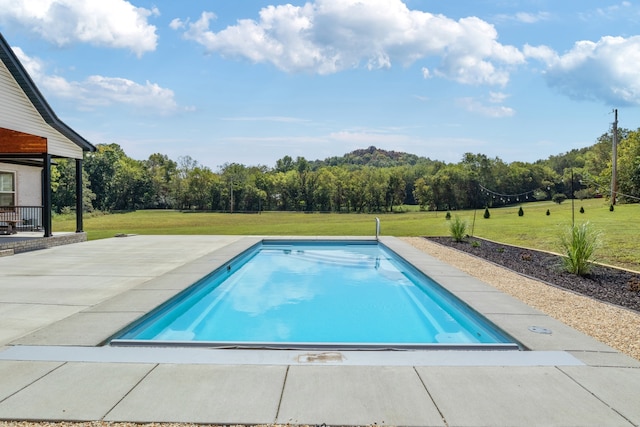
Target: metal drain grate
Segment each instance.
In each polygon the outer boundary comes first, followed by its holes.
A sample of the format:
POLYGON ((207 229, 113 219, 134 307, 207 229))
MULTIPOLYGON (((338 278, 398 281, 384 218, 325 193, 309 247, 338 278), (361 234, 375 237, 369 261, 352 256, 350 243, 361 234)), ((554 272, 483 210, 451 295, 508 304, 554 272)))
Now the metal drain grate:
POLYGON ((552 334, 552 332, 550 329, 542 327, 536 326, 530 326, 528 329, 532 332, 540 334, 552 334))

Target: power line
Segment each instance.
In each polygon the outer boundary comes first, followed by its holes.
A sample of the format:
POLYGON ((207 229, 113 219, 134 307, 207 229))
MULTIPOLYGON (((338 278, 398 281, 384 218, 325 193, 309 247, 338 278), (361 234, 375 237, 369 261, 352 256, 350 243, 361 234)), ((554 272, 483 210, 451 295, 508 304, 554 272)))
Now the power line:
MULTIPOLYGON (((611 198, 611 191, 606 187, 601 185, 594 181, 590 179, 584 179, 585 182, 590 185, 594 186, 599 190, 604 193, 609 195, 611 198)), ((633 196, 616 191, 615 193, 616 197, 619 196, 636 200, 640 201, 640 197, 633 196)), ((584 180, 581 180, 581 184, 582 182, 584 180)))

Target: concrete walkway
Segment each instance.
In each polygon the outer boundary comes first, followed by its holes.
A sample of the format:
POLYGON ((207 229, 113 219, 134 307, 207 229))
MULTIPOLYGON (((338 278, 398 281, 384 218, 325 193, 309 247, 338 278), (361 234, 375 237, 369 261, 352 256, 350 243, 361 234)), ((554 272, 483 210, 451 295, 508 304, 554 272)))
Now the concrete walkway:
POLYGON ((338 351, 224 350, 208 349, 118 348, 103 345, 114 333, 261 239, 257 237, 225 236, 132 236, 76 244, 0 258, 0 420, 183 422, 218 424, 305 424, 443 426, 625 426, 640 425, 640 363, 580 333, 404 243, 388 236, 381 240, 525 345, 531 351, 338 351), (535 333, 545 328, 552 334, 535 333))

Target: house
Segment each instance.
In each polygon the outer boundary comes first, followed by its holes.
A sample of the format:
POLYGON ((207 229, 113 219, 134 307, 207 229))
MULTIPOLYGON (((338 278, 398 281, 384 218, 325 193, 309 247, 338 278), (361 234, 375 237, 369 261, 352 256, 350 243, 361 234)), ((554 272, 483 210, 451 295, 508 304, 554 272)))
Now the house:
POLYGON ((82 161, 84 152, 95 151, 95 147, 58 118, 32 80, 0 32, 0 227, 5 232, 11 233, 23 229, 42 230, 45 238, 52 236, 51 177, 52 163, 61 158, 74 159, 76 171, 76 232, 83 232, 82 212, 82 161))

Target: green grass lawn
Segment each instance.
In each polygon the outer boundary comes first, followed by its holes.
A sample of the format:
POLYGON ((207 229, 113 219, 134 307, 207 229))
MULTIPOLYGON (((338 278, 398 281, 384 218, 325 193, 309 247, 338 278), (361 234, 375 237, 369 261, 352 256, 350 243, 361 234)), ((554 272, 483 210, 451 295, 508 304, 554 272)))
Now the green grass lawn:
MULTIPOLYGON (((404 213, 372 214, 341 214, 278 212, 264 212, 260 214, 186 213, 171 211, 150 210, 90 217, 85 217, 84 226, 90 240, 111 237, 118 233, 135 234, 174 234, 301 235, 359 235, 375 235, 375 217, 381 218, 381 235, 406 236, 448 236, 449 232, 445 212, 420 212, 414 207, 405 207, 404 213)), ((572 224, 572 205, 570 200, 560 205, 550 202, 536 202, 522 205, 525 216, 518 216, 519 206, 490 209, 491 218, 483 219, 484 209, 451 212, 468 222, 470 235, 531 248, 560 252, 559 240, 563 230, 572 224), (550 215, 545 215, 548 208, 550 215)), ((603 247, 598 254, 598 261, 640 271, 640 228, 638 224, 640 204, 619 205, 610 213, 608 201, 603 199, 575 200, 573 214, 576 225, 588 221, 602 234, 603 247), (579 213, 580 207, 584 207, 585 213, 579 213)), ((75 216, 57 216, 54 220, 53 231, 75 231, 75 216)))

